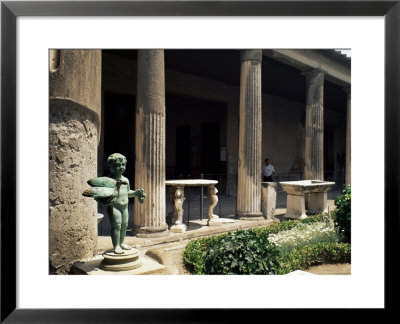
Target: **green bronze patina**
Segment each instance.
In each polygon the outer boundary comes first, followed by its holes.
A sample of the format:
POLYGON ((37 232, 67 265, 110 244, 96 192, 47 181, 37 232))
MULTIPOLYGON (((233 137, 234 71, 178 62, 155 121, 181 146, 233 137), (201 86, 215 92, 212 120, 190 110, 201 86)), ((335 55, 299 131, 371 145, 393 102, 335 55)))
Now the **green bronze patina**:
POLYGON ((114 153, 108 157, 107 161, 110 171, 109 177, 99 177, 88 180, 88 183, 92 188, 85 190, 83 196, 92 197, 97 201, 107 206, 107 211, 111 225, 111 238, 115 253, 120 254, 124 253, 124 250, 130 250, 131 247, 123 243, 125 238, 129 215, 128 214, 128 199, 130 198, 137 197, 140 203, 143 203, 146 195, 142 189, 130 190, 130 186, 129 181, 126 177, 122 176, 126 169, 127 160, 124 156, 118 153, 114 153))

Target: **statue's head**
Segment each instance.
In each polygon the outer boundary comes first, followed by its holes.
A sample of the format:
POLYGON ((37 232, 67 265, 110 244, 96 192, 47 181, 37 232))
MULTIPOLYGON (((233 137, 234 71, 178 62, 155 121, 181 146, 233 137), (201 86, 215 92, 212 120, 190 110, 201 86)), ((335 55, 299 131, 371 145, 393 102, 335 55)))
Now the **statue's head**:
POLYGON ((126 157, 121 154, 117 153, 113 153, 115 154, 110 155, 107 160, 107 165, 109 166, 111 174, 122 174, 124 173, 126 169, 126 165, 127 161, 126 157))

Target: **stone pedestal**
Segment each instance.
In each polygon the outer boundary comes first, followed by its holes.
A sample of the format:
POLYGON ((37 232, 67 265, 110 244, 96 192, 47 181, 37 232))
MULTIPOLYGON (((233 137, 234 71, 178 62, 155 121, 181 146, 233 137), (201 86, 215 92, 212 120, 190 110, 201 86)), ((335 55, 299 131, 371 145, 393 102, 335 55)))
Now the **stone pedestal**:
POLYGON ((306 109, 305 132, 305 157, 304 176, 306 180, 314 179, 323 180, 324 176, 323 162, 324 146, 323 137, 324 133, 323 100, 324 72, 318 70, 312 70, 306 74, 306 109))
POLYGON ((136 269, 142 265, 142 263, 139 257, 140 255, 139 251, 133 248, 130 250, 124 250, 124 254, 117 254, 112 250, 106 251, 103 255, 103 260, 100 265, 100 270, 111 271, 124 271, 136 269))
POLYGON ((155 237, 164 236, 169 234, 165 214, 165 98, 164 55, 164 50, 138 50, 138 74, 136 112, 136 141, 135 188, 143 188, 147 196, 143 204, 135 203, 134 214, 134 231, 138 237, 155 237))
POLYGON ((173 224, 170 228, 170 231, 174 233, 182 233, 186 232, 187 228, 187 225, 183 223, 182 224, 174 225, 173 224))
POLYGON ((305 204, 305 200, 304 195, 294 195, 288 194, 287 197, 287 212, 284 216, 285 218, 294 219, 303 219, 307 217, 306 213, 305 204))
POLYGON ((327 197, 327 192, 315 192, 317 193, 312 193, 308 194, 308 207, 307 212, 310 214, 320 214, 326 212, 328 212, 327 197))
POLYGON ((261 164, 262 160, 261 153, 261 136, 262 126, 261 103, 261 72, 262 50, 243 50, 241 53, 241 69, 240 92, 239 125, 238 173, 237 198, 237 208, 236 217, 240 219, 258 220, 264 218, 261 209, 261 194, 260 181, 262 169, 261 164))
POLYGON ((310 214, 318 214, 327 211, 327 193, 335 183, 318 180, 304 180, 300 181, 294 181, 280 182, 281 186, 287 193, 287 214, 283 217, 290 218, 297 218, 301 219, 307 217, 305 205, 305 194, 308 198, 307 212, 310 214))
POLYGON ((100 127, 101 93, 101 50, 52 50, 49 77, 50 86, 49 111, 49 249, 50 273, 55 274, 68 274, 73 263, 92 258, 96 250, 97 240, 97 203, 93 200, 82 196, 82 192, 87 188, 86 180, 97 176, 97 158, 98 136, 100 127))
POLYGON ((140 258, 141 265, 133 269, 127 270, 112 271, 108 270, 103 270, 101 269, 104 259, 102 255, 98 255, 91 260, 87 262, 76 262, 73 266, 71 270, 71 274, 76 275, 104 275, 102 276, 112 275, 163 275, 167 274, 167 267, 161 264, 152 258, 145 255, 141 255, 140 258))
POLYGON ((265 219, 272 219, 275 217, 274 214, 276 206, 277 190, 277 183, 273 182, 262 182, 261 184, 262 200, 262 211, 265 219))

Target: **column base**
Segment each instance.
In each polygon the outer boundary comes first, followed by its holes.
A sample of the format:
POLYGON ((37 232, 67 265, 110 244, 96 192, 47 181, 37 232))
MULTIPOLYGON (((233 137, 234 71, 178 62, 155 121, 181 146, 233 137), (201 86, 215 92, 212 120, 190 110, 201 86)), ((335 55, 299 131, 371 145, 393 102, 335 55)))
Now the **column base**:
POLYGON ((262 212, 241 212, 237 211, 235 215, 236 218, 242 220, 255 220, 253 221, 263 220, 265 219, 262 212))
POLYGON ((135 224, 134 231, 135 236, 145 238, 153 238, 162 237, 170 235, 170 233, 168 229, 168 225, 165 225, 157 227, 153 227, 137 226, 135 224))

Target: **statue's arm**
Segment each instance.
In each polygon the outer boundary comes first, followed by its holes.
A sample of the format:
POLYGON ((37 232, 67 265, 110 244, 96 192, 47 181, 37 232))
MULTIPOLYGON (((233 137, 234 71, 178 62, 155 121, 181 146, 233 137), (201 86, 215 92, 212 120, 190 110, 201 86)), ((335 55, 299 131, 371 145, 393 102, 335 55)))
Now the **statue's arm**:
POLYGON ((137 189, 139 190, 129 190, 128 192, 128 196, 129 198, 138 197, 142 195, 143 194, 143 190, 141 189, 137 189))
POLYGON ((144 189, 139 189, 135 190, 129 190, 128 194, 128 198, 130 198, 137 197, 140 203, 143 203, 146 196, 146 195, 143 190, 144 189))

